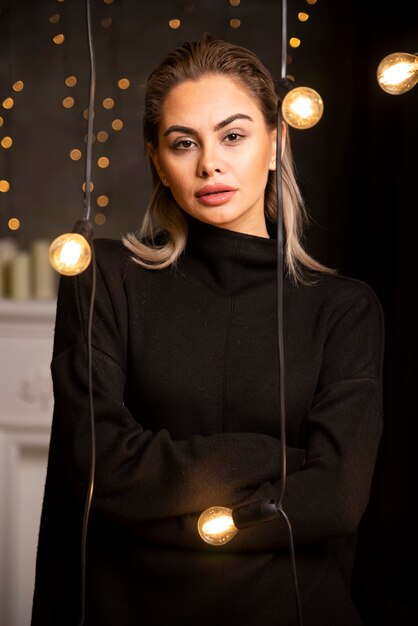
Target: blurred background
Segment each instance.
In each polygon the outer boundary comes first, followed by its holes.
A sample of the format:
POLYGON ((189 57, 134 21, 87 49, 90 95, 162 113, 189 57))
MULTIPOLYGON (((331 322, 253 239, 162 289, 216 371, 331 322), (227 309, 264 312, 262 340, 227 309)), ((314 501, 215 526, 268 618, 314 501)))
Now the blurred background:
MULTIPOLYGON (((417 367, 418 361, 416 246, 418 111, 418 86, 402 96, 390 96, 377 86, 376 71, 381 58, 394 51, 418 52, 418 3, 410 0, 387 5, 376 0, 343 2, 320 0, 288 0, 288 75, 320 92, 324 102, 324 115, 314 129, 290 132, 299 182, 312 221, 306 231, 306 246, 312 255, 346 275, 368 282, 380 297, 386 318, 385 425, 369 506, 361 525, 353 584, 356 599, 367 626, 418 624, 416 561, 417 557, 418 429, 417 367)), ((16 301, 39 317, 41 309, 33 301, 49 303, 48 324, 53 316, 56 279, 45 262, 48 242, 69 229, 82 214, 89 82, 89 66, 84 0, 0 0, 0 322, 10 326, 16 301), (15 258, 14 275, 9 269, 15 258)), ((255 50, 277 80, 280 76, 281 2, 270 0, 197 0, 193 2, 116 0, 92 0, 93 32, 97 66, 97 83, 93 146, 92 195, 95 236, 118 238, 127 231, 137 231, 149 198, 150 178, 140 131, 146 77, 169 50, 186 40, 194 39, 204 31, 255 50)), ((14 343, 0 355, 3 380, 14 343)), ((0 420, 0 453, 2 431, 11 430, 11 412, 0 420)), ((0 537, 0 549, 6 554, 7 539, 0 537)))

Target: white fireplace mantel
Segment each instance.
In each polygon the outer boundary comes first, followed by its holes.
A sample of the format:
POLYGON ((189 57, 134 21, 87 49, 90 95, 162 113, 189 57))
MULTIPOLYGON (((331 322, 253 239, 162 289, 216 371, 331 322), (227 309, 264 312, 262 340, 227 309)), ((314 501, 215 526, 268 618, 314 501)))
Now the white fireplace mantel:
POLYGON ((10 626, 29 626, 32 600, 37 542, 47 460, 53 404, 50 369, 56 301, 17 301, 0 299, 0 521, 0 624, 10 626))

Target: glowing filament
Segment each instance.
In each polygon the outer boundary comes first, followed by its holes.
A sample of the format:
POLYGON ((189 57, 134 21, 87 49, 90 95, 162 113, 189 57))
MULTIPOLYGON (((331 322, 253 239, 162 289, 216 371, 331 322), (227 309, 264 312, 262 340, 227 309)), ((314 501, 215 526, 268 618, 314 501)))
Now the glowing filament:
POLYGON ((309 99, 305 97, 301 96, 294 101, 291 105, 291 107, 295 114, 300 116, 305 119, 311 115, 313 110, 312 105, 309 99))
POLYGON ((378 66, 377 75, 377 79, 380 86, 384 91, 393 95, 400 95, 410 90, 418 81, 418 56, 406 53, 394 53, 385 57, 378 66))
POLYGON ((411 64, 404 62, 402 62, 386 69, 381 75, 380 80, 383 84, 398 84, 403 81, 409 79, 413 74, 413 68, 411 64))
POLYGON ((323 103, 319 94, 313 89, 306 87, 296 87, 288 92, 283 100, 282 107, 283 116, 287 123, 291 126, 298 129, 303 129, 310 128, 316 124, 321 118, 323 111, 323 103))
POLYGON ((77 233, 67 233, 55 239, 50 246, 49 255, 51 265, 57 272, 64 275, 73 276, 82 272, 89 266, 91 259, 91 251, 90 246, 85 237, 77 233))
POLYGON ((198 531, 202 539, 207 543, 214 545, 223 545, 232 539, 238 531, 234 523, 232 516, 232 510, 224 507, 210 507, 201 514, 198 521, 198 531))

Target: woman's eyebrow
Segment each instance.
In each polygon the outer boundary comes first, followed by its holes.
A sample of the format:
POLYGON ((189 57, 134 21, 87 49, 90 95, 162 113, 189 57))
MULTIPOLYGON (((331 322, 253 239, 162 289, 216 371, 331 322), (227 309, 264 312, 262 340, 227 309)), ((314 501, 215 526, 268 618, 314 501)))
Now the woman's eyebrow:
MULTIPOLYGON (((248 120, 252 122, 253 120, 251 117, 245 114, 238 113, 232 115, 224 120, 215 125, 214 130, 215 132, 227 126, 233 122, 238 119, 244 119, 248 120)), ((171 132, 181 132, 179 133, 198 135, 198 131, 189 127, 178 125, 171 125, 164 133, 164 137, 168 136, 171 132)))

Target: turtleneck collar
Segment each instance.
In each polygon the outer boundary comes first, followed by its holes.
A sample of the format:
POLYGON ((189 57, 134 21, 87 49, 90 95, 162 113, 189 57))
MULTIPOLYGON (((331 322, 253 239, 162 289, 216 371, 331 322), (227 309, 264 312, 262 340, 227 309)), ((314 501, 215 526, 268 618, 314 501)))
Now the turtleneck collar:
POLYGON ((185 254, 186 264, 188 260, 197 268, 201 277, 210 282, 215 289, 234 293, 249 284, 274 277, 277 265, 277 252, 276 225, 270 222, 266 223, 270 238, 236 232, 206 223, 186 214, 186 218, 188 226, 188 236, 185 254))

